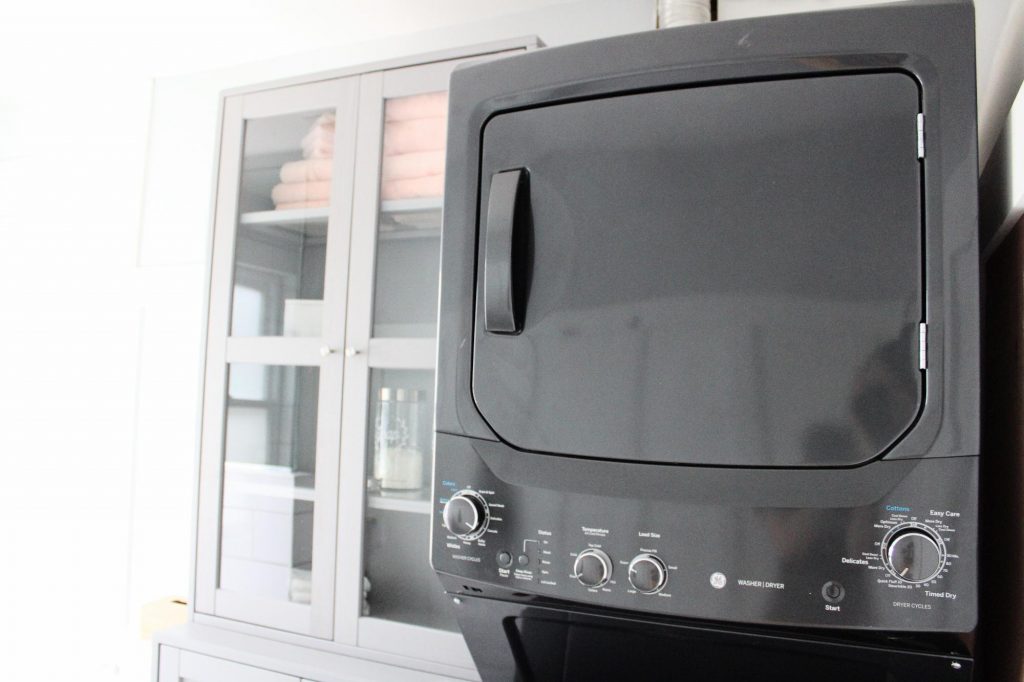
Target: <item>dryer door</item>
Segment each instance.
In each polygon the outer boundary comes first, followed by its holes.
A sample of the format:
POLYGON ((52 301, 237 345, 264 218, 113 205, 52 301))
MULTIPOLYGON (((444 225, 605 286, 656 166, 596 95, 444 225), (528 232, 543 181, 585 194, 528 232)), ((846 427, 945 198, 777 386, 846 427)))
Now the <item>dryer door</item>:
POLYGON ((884 453, 913 425, 924 395, 917 346, 919 322, 923 319, 921 189, 916 127, 919 91, 916 82, 902 73, 878 73, 744 83, 623 95, 498 114, 483 130, 473 393, 478 409, 502 440, 524 450, 613 459, 735 466, 838 466, 858 464, 884 453))

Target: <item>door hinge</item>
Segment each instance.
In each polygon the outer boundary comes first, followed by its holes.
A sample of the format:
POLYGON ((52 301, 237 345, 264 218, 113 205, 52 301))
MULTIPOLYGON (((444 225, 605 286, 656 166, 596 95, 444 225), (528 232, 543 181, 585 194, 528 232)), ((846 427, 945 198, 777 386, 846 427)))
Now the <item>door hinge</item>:
POLYGON ((923 370, 927 369, 927 323, 919 323, 919 369, 923 370))
POLYGON ((916 127, 917 125, 917 158, 921 159, 925 158, 925 116, 922 112, 917 115, 916 127))

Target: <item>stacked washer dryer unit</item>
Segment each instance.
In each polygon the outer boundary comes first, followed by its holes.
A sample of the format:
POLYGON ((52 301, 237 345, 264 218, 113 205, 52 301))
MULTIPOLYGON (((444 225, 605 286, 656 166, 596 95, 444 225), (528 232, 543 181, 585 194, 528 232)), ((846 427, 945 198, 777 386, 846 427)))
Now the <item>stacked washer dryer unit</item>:
POLYGON ((979 340, 973 8, 969 2, 936 0, 685 27, 545 50, 457 70, 452 79, 443 251, 431 556, 484 680, 617 679, 644 674, 691 680, 971 680, 976 617, 979 340))

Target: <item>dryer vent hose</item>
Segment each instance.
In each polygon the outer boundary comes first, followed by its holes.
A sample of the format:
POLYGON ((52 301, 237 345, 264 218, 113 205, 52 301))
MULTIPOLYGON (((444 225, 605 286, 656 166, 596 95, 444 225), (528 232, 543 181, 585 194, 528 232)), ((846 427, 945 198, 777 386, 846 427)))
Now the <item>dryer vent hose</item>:
POLYGON ((658 28, 665 28, 709 22, 712 18, 711 0, 658 0, 658 28))

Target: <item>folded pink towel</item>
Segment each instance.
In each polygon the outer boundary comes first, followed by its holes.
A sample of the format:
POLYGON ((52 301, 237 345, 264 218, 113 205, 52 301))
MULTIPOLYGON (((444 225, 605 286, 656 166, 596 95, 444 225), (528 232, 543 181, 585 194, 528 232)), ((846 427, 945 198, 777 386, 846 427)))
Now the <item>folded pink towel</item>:
POLYGON ((446 134, 446 117, 441 117, 424 118, 389 122, 385 123, 383 150, 385 156, 415 152, 443 150, 445 146, 446 134))
POLYGON ((334 148, 333 135, 319 137, 315 139, 306 138, 303 142, 303 159, 331 159, 333 156, 334 148))
POLYGON ((277 204, 275 207, 276 210, 286 210, 306 208, 312 208, 327 207, 329 204, 329 200, 325 199, 318 200, 294 202, 288 202, 277 204))
POLYGON ((410 179, 433 175, 443 175, 445 164, 445 152, 441 150, 422 152, 415 152, 382 157, 382 178, 385 182, 389 180, 410 179))
POLYGON ((318 117, 309 131, 303 138, 301 142, 304 159, 316 159, 331 158, 333 154, 335 129, 335 115, 331 113, 324 113, 318 117))
POLYGON ((313 181, 311 182, 281 183, 273 187, 271 197, 275 205, 316 200, 327 200, 330 196, 330 181, 313 181))
POLYGON ((432 175, 411 179, 400 179, 384 181, 381 186, 381 200, 391 200, 430 197, 439 197, 443 194, 444 180, 444 175, 432 175))
POLYGON ((284 163, 280 170, 280 180, 284 183, 294 183, 312 181, 329 180, 332 176, 332 158, 316 158, 284 163))
POLYGON ((448 93, 444 91, 391 99, 387 101, 385 111, 385 120, 389 122, 421 118, 442 117, 447 116, 448 100, 448 93))

